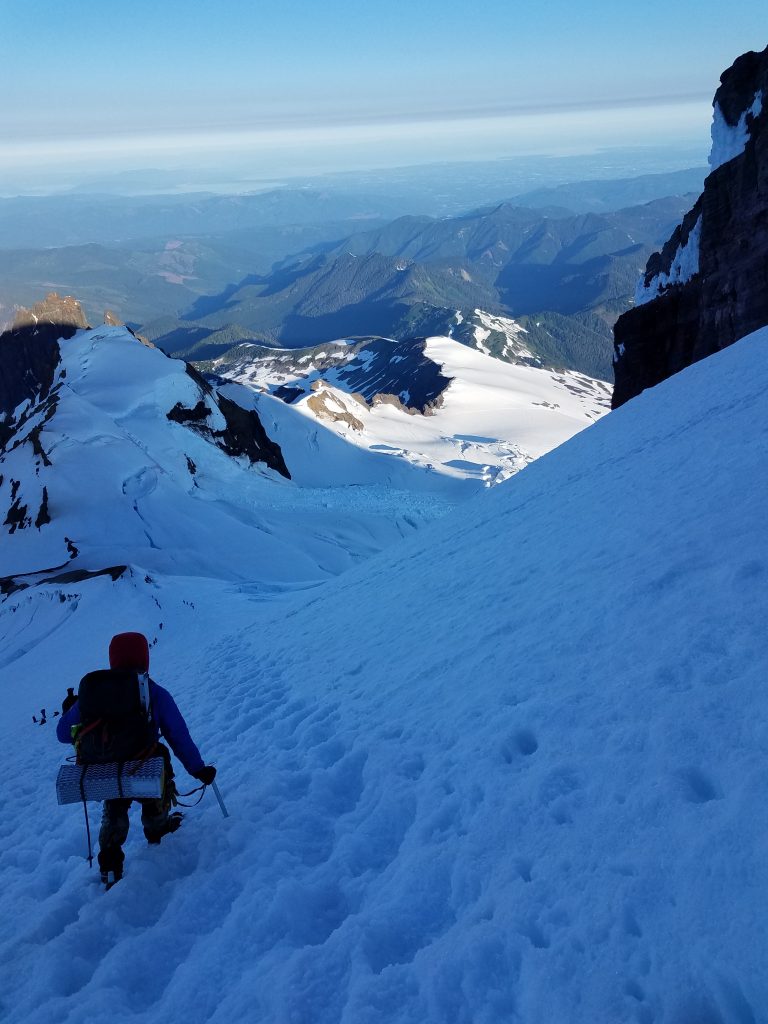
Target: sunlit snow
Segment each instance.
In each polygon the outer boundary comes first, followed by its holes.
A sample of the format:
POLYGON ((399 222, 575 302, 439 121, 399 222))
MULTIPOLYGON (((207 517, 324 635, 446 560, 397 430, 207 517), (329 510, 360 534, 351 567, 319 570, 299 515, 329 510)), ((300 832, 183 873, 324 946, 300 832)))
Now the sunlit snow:
MULTIPOLYGON (((474 486, 498 483, 605 414, 610 404, 610 386, 574 371, 555 371, 503 362, 446 337, 428 338, 425 353, 452 381, 441 404, 426 415, 413 414, 387 402, 366 407, 340 387, 335 372, 314 373, 315 380, 323 379, 321 391, 330 397, 335 412, 346 411, 363 429, 342 419, 318 418, 307 395, 289 407, 269 394, 246 395, 244 388, 222 391, 242 404, 252 402, 273 438, 279 442, 299 481, 317 484, 329 475, 337 481, 359 484, 372 482, 372 472, 381 483, 401 481, 403 460, 428 472, 420 482, 410 473, 413 486, 442 489, 452 480, 474 486), (360 451, 380 453, 378 461, 360 459, 360 451), (335 444, 335 436, 344 439, 344 445, 335 444)), ((252 386, 248 370, 239 379, 252 386)), ((260 380, 261 387, 270 384, 266 372, 260 380)))

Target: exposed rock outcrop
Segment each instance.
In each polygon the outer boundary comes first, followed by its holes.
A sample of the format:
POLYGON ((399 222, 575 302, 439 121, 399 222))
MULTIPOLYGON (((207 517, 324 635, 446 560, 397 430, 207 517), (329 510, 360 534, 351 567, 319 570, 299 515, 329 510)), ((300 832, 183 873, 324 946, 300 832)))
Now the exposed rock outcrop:
POLYGON ((0 595, 6 595, 38 585, 59 585, 77 583, 96 578, 106 576, 114 582, 130 571, 126 565, 119 565, 97 570, 78 569, 57 573, 56 568, 38 571, 38 572, 13 576, 0 577, 0 595))
MULTIPOLYGON (((362 432, 365 424, 355 416, 341 399, 332 393, 324 386, 325 382, 320 380, 313 383, 312 388, 313 393, 307 400, 307 405, 319 419, 323 419, 333 422, 343 422, 353 429, 362 432)), ((367 403, 359 395, 349 395, 350 404, 357 403, 367 409, 367 403)))
POLYGON ((285 462, 280 446, 269 438, 255 410, 247 410, 222 395, 218 395, 218 403, 227 423, 226 429, 222 432, 218 432, 216 436, 224 450, 229 454, 235 456, 245 455, 252 462, 263 462, 289 480, 291 475, 285 462))
POLYGON ((339 367, 331 382, 349 392, 359 394, 370 404, 378 397, 397 398, 405 410, 427 415, 442 404, 445 392, 452 379, 444 374, 441 367, 426 355, 426 342, 424 338, 397 342, 387 339, 376 339, 366 344, 353 360, 339 367))
POLYGON ((29 401, 43 401, 49 396, 54 380, 56 368, 61 361, 59 342, 72 336, 80 329, 87 328, 88 324, 79 302, 71 296, 62 297, 53 291, 29 309, 17 308, 11 328, 0 334, 0 451, 4 447, 18 425, 13 419, 13 414, 22 403, 29 401))
POLYGON ((60 296, 55 292, 51 292, 41 301, 34 304, 29 310, 23 307, 17 308, 13 323, 12 329, 38 326, 48 324, 58 326, 64 326, 75 330, 88 328, 89 324, 78 300, 71 296, 60 296))
POLYGON ((269 438, 255 410, 244 409, 231 400, 216 392, 195 368, 187 364, 187 372, 197 384, 203 396, 193 408, 187 408, 178 403, 167 413, 168 419, 189 426, 197 432, 207 437, 228 454, 234 456, 246 456, 251 463, 262 462, 290 480, 290 473, 286 465, 280 446, 269 438), (218 406, 226 425, 218 429, 209 422, 214 404, 218 406))
POLYGON ((727 346, 768 323, 768 50, 744 54, 723 74, 714 101, 711 166, 702 195, 662 250, 651 257, 638 290, 636 306, 615 323, 615 371, 614 408, 683 368, 727 346))
POLYGON ((36 327, 27 326, 6 331, 0 337, 0 450, 4 446, 12 430, 14 412, 24 401, 43 400, 48 396, 53 384, 56 368, 60 362, 59 339, 68 331, 74 334, 74 329, 62 325, 42 324, 36 327))

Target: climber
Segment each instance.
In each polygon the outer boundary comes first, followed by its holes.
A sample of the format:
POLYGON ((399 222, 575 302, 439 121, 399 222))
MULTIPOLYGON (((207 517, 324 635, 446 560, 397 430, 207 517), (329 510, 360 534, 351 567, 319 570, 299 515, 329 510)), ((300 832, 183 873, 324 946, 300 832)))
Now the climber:
MULTIPOLYGON (((159 741, 161 735, 189 774, 206 786, 212 783, 216 774, 216 768, 205 764, 170 693, 149 677, 149 644, 142 633, 128 632, 114 636, 109 646, 110 670, 90 673, 83 678, 77 696, 69 689, 57 726, 57 737, 63 743, 74 743, 79 764, 91 764, 161 756, 165 761, 163 790, 161 798, 139 798, 144 835, 150 844, 158 844, 164 836, 177 830, 183 820, 180 812, 171 812, 176 792, 169 750, 159 741), (147 680, 148 708, 140 696, 141 680, 147 680)), ((122 848, 128 834, 130 798, 105 800, 100 831, 98 860, 102 880, 108 889, 123 877, 124 852, 122 848)))

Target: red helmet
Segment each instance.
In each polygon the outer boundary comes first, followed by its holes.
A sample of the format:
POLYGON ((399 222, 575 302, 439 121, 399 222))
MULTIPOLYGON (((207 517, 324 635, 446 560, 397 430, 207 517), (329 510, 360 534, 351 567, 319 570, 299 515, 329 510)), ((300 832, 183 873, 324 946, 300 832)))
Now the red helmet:
POLYGON ((133 669, 142 673, 148 672, 149 666, 149 645, 145 636, 137 632, 126 632, 115 635, 112 639, 109 646, 109 659, 110 667, 114 669, 133 669))

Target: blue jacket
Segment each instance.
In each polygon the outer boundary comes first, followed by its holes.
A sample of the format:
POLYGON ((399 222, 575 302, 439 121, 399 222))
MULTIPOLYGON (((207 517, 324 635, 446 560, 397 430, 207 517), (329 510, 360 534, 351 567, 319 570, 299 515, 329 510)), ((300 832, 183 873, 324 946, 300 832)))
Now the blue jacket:
MULTIPOLYGON (((204 762, 189 732, 187 725, 172 696, 168 691, 150 679, 150 697, 154 723, 156 727, 158 740, 161 735, 167 742, 190 776, 204 767, 204 762)), ((79 704, 75 703, 57 722, 57 737, 61 743, 72 743, 71 727, 80 723, 81 719, 79 704)))

